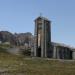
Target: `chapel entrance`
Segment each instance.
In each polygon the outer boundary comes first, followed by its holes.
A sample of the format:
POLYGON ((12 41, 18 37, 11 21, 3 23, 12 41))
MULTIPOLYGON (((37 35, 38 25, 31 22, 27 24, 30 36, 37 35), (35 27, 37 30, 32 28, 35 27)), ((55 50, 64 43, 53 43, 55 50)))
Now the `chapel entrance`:
POLYGON ((41 47, 39 47, 37 51, 37 56, 40 57, 41 57, 41 47))

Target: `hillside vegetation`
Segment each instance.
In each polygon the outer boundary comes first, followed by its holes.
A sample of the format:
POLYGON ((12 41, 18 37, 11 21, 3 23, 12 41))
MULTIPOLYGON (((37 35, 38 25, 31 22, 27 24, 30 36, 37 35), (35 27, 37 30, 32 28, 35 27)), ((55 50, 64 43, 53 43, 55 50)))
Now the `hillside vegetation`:
MULTIPOLYGON (((18 56, 7 53, 8 52, 0 52, 0 75, 75 75, 75 62, 73 61, 69 61, 69 62, 67 61, 63 62, 65 61, 52 60, 48 60, 44 58, 35 58, 20 56, 18 56)), ((1 51, 1 48, 0 50, 1 51)))

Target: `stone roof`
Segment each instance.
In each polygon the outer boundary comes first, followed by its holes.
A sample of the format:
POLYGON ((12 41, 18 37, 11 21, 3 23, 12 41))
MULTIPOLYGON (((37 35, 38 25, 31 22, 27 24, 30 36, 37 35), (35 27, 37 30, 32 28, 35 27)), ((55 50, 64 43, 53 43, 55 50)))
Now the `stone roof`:
POLYGON ((73 51, 75 51, 75 47, 73 47, 69 45, 67 45, 63 43, 58 43, 52 42, 52 45, 57 46, 66 47, 72 50, 73 51))

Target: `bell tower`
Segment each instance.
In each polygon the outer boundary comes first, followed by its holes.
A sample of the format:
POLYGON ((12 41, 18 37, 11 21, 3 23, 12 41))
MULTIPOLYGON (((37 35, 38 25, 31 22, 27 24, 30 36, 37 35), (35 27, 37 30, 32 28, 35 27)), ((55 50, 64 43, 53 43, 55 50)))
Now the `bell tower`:
POLYGON ((50 56, 50 52, 51 40, 51 20, 50 22, 47 18, 40 16, 39 17, 35 19, 35 25, 34 38, 34 45, 33 56, 40 57, 49 57, 50 56))

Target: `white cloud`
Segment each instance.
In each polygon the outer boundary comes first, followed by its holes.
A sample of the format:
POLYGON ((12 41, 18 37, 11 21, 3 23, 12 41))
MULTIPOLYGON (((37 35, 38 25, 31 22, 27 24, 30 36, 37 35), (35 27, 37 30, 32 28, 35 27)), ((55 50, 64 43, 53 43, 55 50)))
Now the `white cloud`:
POLYGON ((5 25, 1 24, 0 27, 0 31, 3 30, 9 30, 9 28, 5 25))
POLYGON ((0 27, 0 31, 12 31, 11 28, 5 25, 1 24, 0 27))

